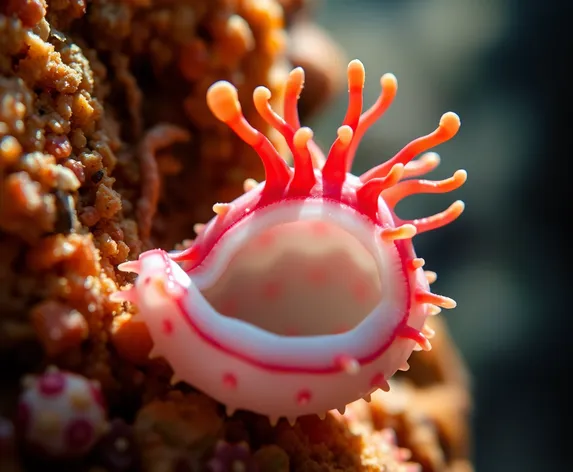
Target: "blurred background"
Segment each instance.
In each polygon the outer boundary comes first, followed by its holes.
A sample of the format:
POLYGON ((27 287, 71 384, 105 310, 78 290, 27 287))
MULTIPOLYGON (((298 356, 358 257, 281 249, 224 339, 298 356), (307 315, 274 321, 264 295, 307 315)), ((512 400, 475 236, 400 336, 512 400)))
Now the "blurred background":
MULTIPOLYGON (((573 11, 573 1, 495 0, 325 0, 317 3, 316 18, 342 46, 350 59, 359 58, 366 66, 365 107, 374 102, 380 92, 379 77, 387 71, 397 75, 400 88, 394 105, 369 133, 360 148, 354 171, 360 172, 390 157, 409 141, 434 130, 443 112, 456 111, 463 122, 458 136, 436 149, 443 162, 430 176, 441 180, 461 167, 469 173, 467 185, 452 194, 413 197, 398 207, 399 215, 410 218, 441 212, 458 197, 466 202, 466 212, 450 226, 416 238, 417 253, 426 260, 426 268, 440 274, 434 290, 457 299, 458 308, 444 315, 472 373, 474 398, 474 456, 477 472, 573 470, 566 454, 572 433, 564 425, 571 409, 566 379, 571 357, 570 304, 564 301, 571 284, 565 241, 571 237, 565 229, 571 184, 566 181, 570 156, 572 76, 566 73, 573 61, 573 37, 570 24, 573 11)), ((343 117, 347 101, 343 95, 312 122, 319 143, 329 146, 343 117)))

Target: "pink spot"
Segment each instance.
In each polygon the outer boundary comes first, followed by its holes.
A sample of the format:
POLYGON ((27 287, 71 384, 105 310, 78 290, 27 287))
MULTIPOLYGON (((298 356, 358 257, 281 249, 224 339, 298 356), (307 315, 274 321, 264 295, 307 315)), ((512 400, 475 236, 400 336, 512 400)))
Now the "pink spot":
POLYGON ((235 375, 231 373, 225 373, 222 379, 224 386, 228 388, 233 390, 237 388, 238 383, 237 379, 235 375))
POLYGON ((297 400, 298 405, 307 405, 310 401, 312 397, 312 395, 311 391, 307 389, 303 389, 297 393, 296 402, 297 400))
POLYGON ((277 282, 270 282, 266 284, 265 284, 263 288, 263 295, 266 299, 271 300, 278 298, 281 292, 281 288, 279 283, 277 282))
POLYGON ((308 278, 311 283, 315 285, 324 285, 327 280, 327 273, 325 269, 321 267, 316 267, 308 270, 308 278))
POLYGON ((143 284, 145 285, 149 285, 151 281, 151 277, 149 276, 148 276, 143 280, 143 284))
POLYGON ((328 226, 325 222, 319 221, 312 224, 311 229, 312 233, 318 236, 324 236, 328 235, 329 231, 329 227, 328 226))
POLYGON ((38 381, 38 388, 40 393, 45 396, 50 396, 60 394, 63 390, 65 386, 66 381, 64 373, 59 372, 50 372, 41 376, 38 381))
POLYGON ((351 356, 344 354, 335 357, 335 363, 344 371, 349 374, 354 375, 358 374, 360 370, 361 366, 357 359, 351 356))
POLYGON ((257 240, 257 245, 261 248, 266 248, 273 244, 275 240, 275 236, 271 233, 270 232, 266 232, 259 236, 257 240))
POLYGON ((162 330, 164 334, 169 335, 173 333, 174 328, 173 323, 170 319, 166 318, 162 320, 162 330))
POLYGON ((91 394, 94 400, 99 406, 103 408, 105 407, 104 400, 101 389, 98 384, 97 385, 94 381, 90 382, 90 388, 91 394))
POLYGON ((367 299, 369 294, 369 290, 366 283, 362 281, 358 281, 360 282, 355 283, 352 290, 355 300, 361 302, 365 302, 367 299))
POLYGON ((90 446, 93 441, 95 434, 93 425, 86 419, 81 418, 70 422, 65 431, 65 438, 67 446, 71 451, 82 450, 90 446))

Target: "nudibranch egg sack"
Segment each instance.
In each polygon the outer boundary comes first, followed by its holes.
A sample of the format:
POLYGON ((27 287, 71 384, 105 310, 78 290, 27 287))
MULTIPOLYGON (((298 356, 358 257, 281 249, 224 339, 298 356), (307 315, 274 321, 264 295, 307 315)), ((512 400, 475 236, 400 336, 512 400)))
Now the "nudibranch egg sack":
POLYGON ((406 196, 423 193, 446 193, 461 187, 467 176, 462 169, 446 180, 434 181, 416 179, 437 167, 440 158, 426 151, 456 135, 461 122, 454 113, 443 114, 437 130, 408 144, 392 158, 358 177, 349 173, 356 150, 365 131, 388 109, 397 91, 397 81, 391 73, 381 77, 382 92, 374 105, 362 114, 365 73, 362 63, 356 60, 348 65, 349 106, 337 136, 326 158, 314 142, 311 129, 300 126, 296 104, 304 83, 304 71, 298 67, 290 73, 285 86, 284 117, 274 112, 269 105, 270 90, 258 86, 253 95, 256 110, 269 125, 281 133, 292 152, 293 166, 289 166, 263 134, 251 126, 243 116, 235 87, 226 81, 213 84, 206 95, 211 111, 259 154, 265 169, 265 182, 245 181, 245 193, 232 202, 214 204, 215 217, 205 225, 196 225, 197 239, 184 251, 171 253, 158 249, 143 253, 138 260, 123 264, 119 269, 139 274, 132 289, 114 294, 114 299, 134 302, 154 341, 153 355, 164 357, 174 370, 174 382, 185 381, 227 406, 228 413, 240 408, 266 415, 274 422, 281 416, 292 420, 304 414, 321 414, 368 396, 377 389, 389 390, 388 380, 398 369, 408 369, 407 361, 414 349, 429 350, 433 331, 425 324, 427 317, 456 304, 452 299, 432 293, 429 286, 437 275, 423 270, 424 260, 416 256, 412 242, 413 236, 451 223, 463 212, 463 203, 458 201, 439 214, 415 220, 401 220, 393 209, 406 196))

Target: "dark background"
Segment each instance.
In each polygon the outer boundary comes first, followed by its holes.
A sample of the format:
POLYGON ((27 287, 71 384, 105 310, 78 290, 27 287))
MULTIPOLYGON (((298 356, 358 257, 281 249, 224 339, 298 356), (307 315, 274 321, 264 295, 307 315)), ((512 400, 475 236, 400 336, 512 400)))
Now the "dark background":
MULTIPOLYGON (((317 8, 318 20, 347 52, 349 59, 360 58, 367 67, 366 106, 370 106, 379 93, 379 77, 386 72, 396 73, 399 83, 398 97, 386 116, 370 131, 359 151, 354 171, 360 172, 388 158, 410 140, 434 130, 443 112, 453 110, 463 119, 460 133, 450 142, 437 148, 443 163, 430 177, 438 179, 449 177, 459 167, 469 171, 466 186, 451 194, 412 197, 397 209, 403 217, 417 217, 439 212, 459 197, 466 202, 466 212, 450 226, 416 238, 417 255, 426 258, 426 267, 440 274, 434 291, 456 298, 459 308, 445 315, 472 374, 474 395, 474 455, 477 472, 540 471, 571 470, 571 395, 568 389, 571 353, 571 288, 568 221, 573 215, 569 206, 572 182, 569 172, 573 136, 572 101, 573 76, 568 72, 573 64, 573 1, 491 0, 323 0, 317 8)), ((322 145, 330 143, 343 117, 347 98, 343 96, 312 123, 322 145)))

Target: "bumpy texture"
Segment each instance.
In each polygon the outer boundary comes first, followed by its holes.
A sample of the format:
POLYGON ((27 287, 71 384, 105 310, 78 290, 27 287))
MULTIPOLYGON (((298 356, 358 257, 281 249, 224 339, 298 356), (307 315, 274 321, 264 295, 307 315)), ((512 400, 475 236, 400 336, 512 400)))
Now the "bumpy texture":
MULTIPOLYGON (((151 342, 145 326, 108 299, 110 294, 133 280, 115 268, 154 245, 169 248, 193 234, 193 223, 208 220, 213 202, 230 200, 239 193, 245 177, 261 178, 262 168, 253 153, 210 114, 205 99, 207 88, 218 79, 234 82, 245 105, 254 87, 264 83, 280 101, 280 85, 292 62, 306 66, 308 83, 327 95, 303 94, 303 111, 315 111, 340 85, 345 72, 332 57, 320 59, 327 37, 309 22, 296 19, 304 2, 283 0, 164 0, 158 1, 8 0, 0 6, 0 357, 6 370, 0 393, 0 470, 32 470, 43 465, 28 455, 22 464, 11 416, 19 394, 19 379, 27 373, 42 373, 48 362, 98 381, 105 395, 112 426, 90 455, 74 460, 79 470, 198 470, 207 465, 215 470, 228 470, 237 460, 262 471, 303 470, 395 470, 412 470, 408 460, 421 463, 426 470, 465 470, 467 392, 462 381, 441 378, 440 370, 461 372, 462 368, 442 367, 446 360, 436 361, 436 374, 430 375, 425 389, 435 388, 437 401, 418 409, 432 423, 408 420, 410 408, 401 413, 390 412, 377 404, 367 410, 378 419, 361 419, 377 432, 361 431, 354 434, 345 422, 353 419, 300 420, 294 428, 282 423, 272 430, 265 419, 241 413, 227 419, 216 403, 182 385, 171 392, 169 367, 160 360, 148 360, 151 342), (395 444, 389 427, 397 431, 397 443, 412 450, 412 460, 395 444), (416 439, 417 433, 427 430, 427 441, 416 439), (290 43, 285 24, 292 25, 290 43)), ((243 110, 256 127, 268 132, 247 104, 243 110)), ((404 399, 426 392, 407 386, 404 399)))

